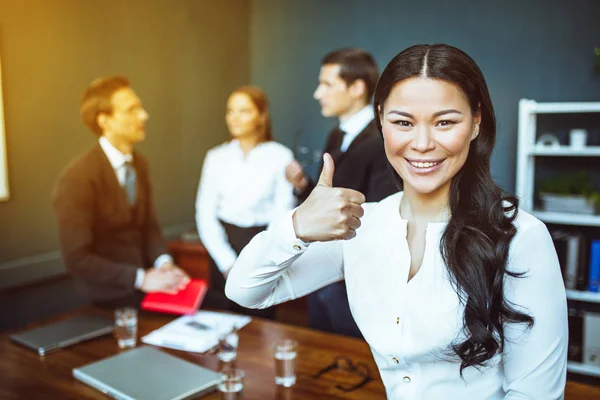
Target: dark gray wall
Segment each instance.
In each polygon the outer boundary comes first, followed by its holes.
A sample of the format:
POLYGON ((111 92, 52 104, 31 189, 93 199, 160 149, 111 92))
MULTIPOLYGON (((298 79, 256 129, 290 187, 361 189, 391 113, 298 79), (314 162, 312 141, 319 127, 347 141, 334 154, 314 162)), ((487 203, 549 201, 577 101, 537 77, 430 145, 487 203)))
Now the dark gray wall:
POLYGON ((317 103, 311 98, 317 82, 320 58, 328 51, 339 47, 354 46, 362 47, 372 52, 383 69, 389 60, 403 49, 414 44, 443 42, 462 48, 475 59, 485 74, 498 118, 498 140, 492 163, 493 175, 505 190, 514 191, 516 156, 518 99, 525 97, 539 101, 600 101, 600 76, 593 75, 594 47, 600 47, 600 2, 596 0, 512 0, 495 2, 426 0, 416 1, 394 0, 328 0, 278 1, 256 0, 252 3, 251 26, 251 78, 253 83, 263 87, 270 96, 275 135, 288 145, 292 145, 294 131, 304 129, 300 143, 321 149, 327 132, 335 122, 321 117, 317 103))
POLYGON ((249 23, 250 3, 246 0, 216 1, 202 0, 85 0, 0 0, 0 52, 2 64, 9 179, 11 194, 10 201, 0 203, 0 289, 46 278, 64 271, 58 252, 55 218, 51 206, 51 191, 57 175, 68 162, 94 144, 96 139, 82 124, 78 112, 78 100, 84 88, 96 77, 118 74, 129 76, 150 115, 146 141, 138 147, 149 159, 155 199, 160 221, 170 234, 194 227, 194 200, 205 151, 228 138, 224 122, 225 100, 231 89, 249 81, 249 23))

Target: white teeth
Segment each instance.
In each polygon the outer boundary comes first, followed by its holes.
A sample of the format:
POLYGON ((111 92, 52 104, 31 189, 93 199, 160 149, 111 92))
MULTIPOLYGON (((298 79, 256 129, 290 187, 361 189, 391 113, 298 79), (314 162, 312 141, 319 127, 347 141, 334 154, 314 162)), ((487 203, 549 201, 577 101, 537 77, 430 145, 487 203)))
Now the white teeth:
POLYGON ((440 162, 412 162, 411 160, 410 164, 418 168, 427 168, 432 167, 438 164, 440 162))

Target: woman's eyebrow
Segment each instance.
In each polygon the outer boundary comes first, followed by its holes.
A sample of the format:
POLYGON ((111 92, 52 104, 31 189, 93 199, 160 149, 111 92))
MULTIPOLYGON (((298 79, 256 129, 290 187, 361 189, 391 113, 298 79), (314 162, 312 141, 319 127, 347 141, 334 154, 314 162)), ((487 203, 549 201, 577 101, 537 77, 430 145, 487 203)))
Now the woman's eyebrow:
MULTIPOLYGON (((454 109, 449 109, 445 110, 439 111, 433 114, 433 118, 440 117, 438 116, 454 113, 461 114, 463 113, 458 110, 454 109)), ((388 116, 390 114, 394 114, 407 117, 407 118, 411 118, 415 119, 413 115, 409 113, 397 110, 392 110, 388 112, 388 116)))

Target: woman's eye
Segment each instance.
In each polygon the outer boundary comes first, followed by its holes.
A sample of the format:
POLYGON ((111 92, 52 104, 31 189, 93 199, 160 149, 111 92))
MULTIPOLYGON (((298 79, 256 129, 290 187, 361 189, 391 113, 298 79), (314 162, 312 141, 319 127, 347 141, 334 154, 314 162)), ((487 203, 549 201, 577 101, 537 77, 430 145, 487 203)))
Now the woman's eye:
POLYGON ((439 126, 445 127, 450 126, 455 124, 455 121, 447 120, 443 120, 441 121, 440 121, 436 124, 439 126))
POLYGON ((404 120, 395 120, 397 121, 392 121, 392 124, 403 127, 410 127, 411 125, 412 124, 408 121, 404 120))

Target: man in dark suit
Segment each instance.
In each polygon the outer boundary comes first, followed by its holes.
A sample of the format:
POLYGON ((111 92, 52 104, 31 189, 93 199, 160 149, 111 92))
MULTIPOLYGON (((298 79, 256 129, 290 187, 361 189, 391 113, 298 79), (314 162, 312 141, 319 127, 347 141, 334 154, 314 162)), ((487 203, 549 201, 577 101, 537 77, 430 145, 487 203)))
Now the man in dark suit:
MULTIPOLYGON (((374 92, 378 77, 378 67, 372 55, 364 50, 353 48, 346 48, 330 52, 322 58, 318 86, 313 97, 320 102, 322 116, 338 118, 339 123, 329 134, 324 151, 330 153, 334 161, 335 167, 332 186, 357 190, 364 194, 368 202, 378 201, 398 191, 385 154, 383 141, 374 121, 374 112, 370 101, 374 92)), ((311 327, 357 337, 362 337, 350 313, 344 282, 337 282, 309 295, 309 320, 311 327)), ((304 173, 301 166, 297 161, 293 161, 286 169, 286 176, 293 185, 299 201, 305 200, 316 185, 304 173)))
POLYGON ((127 305, 138 306, 144 293, 157 292, 175 293, 186 286, 189 281, 187 274, 173 264, 171 257, 167 254, 153 205, 147 160, 139 153, 133 150, 133 146, 145 138, 144 125, 149 116, 126 78, 110 77, 96 80, 84 91, 80 106, 80 112, 84 122, 99 139, 98 144, 68 165, 62 172, 55 187, 53 205, 57 215, 61 250, 67 268, 93 303, 113 307, 127 305))

